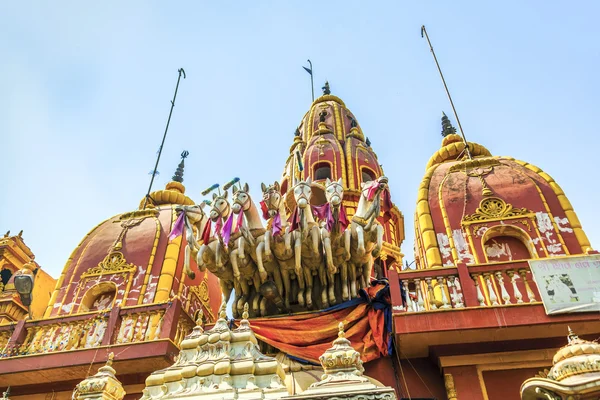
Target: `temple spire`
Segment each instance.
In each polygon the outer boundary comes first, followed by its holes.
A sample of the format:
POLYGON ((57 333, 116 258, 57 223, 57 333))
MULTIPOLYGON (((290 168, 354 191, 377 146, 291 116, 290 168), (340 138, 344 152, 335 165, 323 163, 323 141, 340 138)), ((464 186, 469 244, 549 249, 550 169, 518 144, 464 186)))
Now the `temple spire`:
POLYGON ((184 165, 185 167, 184 163, 185 157, 186 159, 189 154, 188 150, 187 152, 185 149, 181 154, 181 160, 173 176, 172 175, 172 180, 176 182, 182 183, 183 181, 184 165))
POLYGON ((443 137, 445 137, 451 134, 456 134, 456 130, 451 123, 449 119, 443 111, 441 120, 442 126, 442 131, 441 133, 443 137))
POLYGON ((331 91, 330 90, 329 82, 327 80, 322 88, 323 92, 323 95, 330 95, 331 91))

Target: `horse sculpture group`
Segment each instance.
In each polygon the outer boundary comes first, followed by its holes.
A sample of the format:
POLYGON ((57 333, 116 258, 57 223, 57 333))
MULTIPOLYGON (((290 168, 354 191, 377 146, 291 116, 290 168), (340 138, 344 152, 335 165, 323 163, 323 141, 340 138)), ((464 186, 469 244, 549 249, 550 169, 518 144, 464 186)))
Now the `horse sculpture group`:
POLYGON ((381 177, 374 181, 363 183, 359 203, 350 222, 347 218, 343 204, 344 192, 342 181, 326 180, 324 189, 327 202, 320 206, 311 205, 312 191, 311 180, 301 181, 291 188, 296 207, 289 214, 286 210, 285 200, 278 182, 268 186, 262 183, 263 198, 259 208, 251 198, 248 185, 234 185, 232 198, 228 198, 228 191, 214 195, 211 202, 206 201, 198 205, 176 207, 186 241, 184 269, 191 278, 195 276, 189 264, 193 256, 201 272, 207 270, 219 278, 220 286, 226 302, 235 291, 232 311, 234 316, 239 316, 246 301, 250 306, 250 315, 255 316, 290 311, 292 306, 298 309, 321 309, 358 296, 358 288, 366 286, 370 282, 374 258, 379 255, 383 242, 383 226, 376 220, 380 213, 381 194, 387 191, 387 177, 381 177))

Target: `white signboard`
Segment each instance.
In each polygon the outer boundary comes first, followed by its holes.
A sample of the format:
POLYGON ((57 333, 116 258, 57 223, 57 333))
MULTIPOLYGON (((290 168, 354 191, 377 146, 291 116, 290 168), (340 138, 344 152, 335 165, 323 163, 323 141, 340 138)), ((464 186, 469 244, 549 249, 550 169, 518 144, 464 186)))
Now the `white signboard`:
POLYGON ((528 261, 543 302, 547 315, 580 312, 600 311, 600 255, 591 255, 589 256, 575 256, 534 260, 528 261))

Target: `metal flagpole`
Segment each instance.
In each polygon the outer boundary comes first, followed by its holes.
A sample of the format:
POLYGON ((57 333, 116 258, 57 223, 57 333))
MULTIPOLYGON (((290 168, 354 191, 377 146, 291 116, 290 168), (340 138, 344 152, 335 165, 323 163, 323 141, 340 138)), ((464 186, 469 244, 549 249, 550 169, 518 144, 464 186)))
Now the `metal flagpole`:
POLYGON ((152 172, 152 176, 146 196, 144 201, 143 210, 146 207, 151 191, 154 179, 156 175, 159 162, 167 134, 174 106, 175 106, 175 101, 177 94, 178 88, 180 81, 182 73, 185 80, 186 76, 185 72, 183 68, 181 68, 178 71, 179 74, 174 94, 173 99, 171 102, 171 107, 166 126, 165 130, 160 147, 158 153, 157 158, 154 169, 152 172))
POLYGON ((455 117, 462 137, 465 145, 465 151, 469 159, 473 159, 472 158, 469 147, 459 118, 457 113, 452 99, 444 77, 439 64, 430 40, 428 34, 424 25, 422 25, 421 30, 421 36, 426 38, 430 48, 432 54, 440 75, 443 83, 453 111, 455 117))
POLYGON ((310 74, 311 80, 311 88, 312 98, 312 102, 314 102, 314 89, 313 72, 313 68, 312 63, 310 59, 308 59, 307 62, 309 63, 310 67, 311 68, 302 67, 310 74))

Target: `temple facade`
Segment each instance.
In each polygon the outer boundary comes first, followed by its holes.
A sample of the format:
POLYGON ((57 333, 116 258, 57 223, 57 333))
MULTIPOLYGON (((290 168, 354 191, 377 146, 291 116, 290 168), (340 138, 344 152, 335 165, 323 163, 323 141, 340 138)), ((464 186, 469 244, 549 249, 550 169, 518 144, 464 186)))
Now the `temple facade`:
POLYGON ((0 389, 11 387, 3 397, 21 400, 45 398, 60 399, 345 399, 571 399, 598 398, 598 352, 600 290, 585 284, 600 275, 600 255, 593 249, 568 198, 557 183, 540 168, 508 156, 495 156, 484 146, 459 137, 446 114, 442 118, 442 144, 425 165, 425 174, 416 195, 414 267, 403 266, 404 218, 387 186, 401 171, 383 171, 368 137, 342 99, 333 95, 327 82, 295 131, 280 181, 262 185, 262 198, 252 199, 249 187, 238 178, 205 189, 206 200, 189 198, 183 184, 184 156, 171 182, 142 200, 137 208, 112 216, 91 229, 72 252, 56 281, 41 269, 21 235, 0 237, 0 389))

